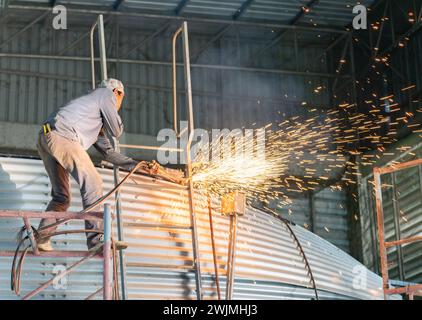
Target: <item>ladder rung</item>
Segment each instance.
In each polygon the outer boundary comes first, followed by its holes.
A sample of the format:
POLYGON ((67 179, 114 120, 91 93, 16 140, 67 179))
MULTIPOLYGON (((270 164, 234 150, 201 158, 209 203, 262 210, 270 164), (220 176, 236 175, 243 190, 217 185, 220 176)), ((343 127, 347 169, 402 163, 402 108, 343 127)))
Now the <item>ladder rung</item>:
POLYGON ((190 226, 186 226, 178 225, 180 226, 174 225, 155 224, 154 224, 134 223, 125 223, 125 225, 129 225, 142 228, 160 228, 179 229, 186 229, 188 230, 193 228, 190 226))
MULTIPOLYGON (((55 251, 43 252, 39 252, 39 255, 35 255, 33 251, 28 251, 27 255, 30 256, 36 257, 51 258, 61 258, 80 257, 84 257, 88 256, 91 252, 87 251, 77 251, 53 250, 55 251)), ((14 251, 0 251, 0 257, 13 257, 15 253, 14 251)), ((98 258, 102 259, 103 258, 101 254, 100 253, 96 255, 92 258, 98 258)))
POLYGON ((137 263, 127 263, 127 266, 130 267, 152 268, 173 269, 192 270, 196 270, 196 268, 195 267, 191 265, 187 266, 178 266, 174 265, 174 266, 163 264, 155 264, 137 263))
POLYGON ((414 236, 416 237, 412 237, 399 240, 395 241, 387 242, 385 242, 385 246, 388 247, 398 246, 404 244, 415 242, 422 241, 422 236, 414 236))

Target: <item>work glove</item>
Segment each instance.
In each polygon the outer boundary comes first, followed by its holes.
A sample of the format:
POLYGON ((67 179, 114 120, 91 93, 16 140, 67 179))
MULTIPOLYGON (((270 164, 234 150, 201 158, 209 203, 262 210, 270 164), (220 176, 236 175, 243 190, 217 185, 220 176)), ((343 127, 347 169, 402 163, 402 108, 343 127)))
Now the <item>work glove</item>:
POLYGON ((159 163, 154 160, 150 162, 143 161, 143 164, 138 168, 137 172, 143 174, 163 179, 169 181, 184 185, 187 185, 187 180, 181 171, 177 170, 170 169, 162 167, 159 163))

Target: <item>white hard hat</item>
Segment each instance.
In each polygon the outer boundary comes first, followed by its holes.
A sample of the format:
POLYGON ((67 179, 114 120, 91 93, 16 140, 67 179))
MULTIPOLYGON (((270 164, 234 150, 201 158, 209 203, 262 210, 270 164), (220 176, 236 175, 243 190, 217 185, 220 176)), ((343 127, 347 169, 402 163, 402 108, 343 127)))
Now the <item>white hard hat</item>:
POLYGON ((124 93, 124 87, 121 81, 116 79, 110 78, 109 79, 103 80, 102 81, 99 86, 99 88, 107 88, 111 90, 117 89, 119 91, 123 93, 124 93))

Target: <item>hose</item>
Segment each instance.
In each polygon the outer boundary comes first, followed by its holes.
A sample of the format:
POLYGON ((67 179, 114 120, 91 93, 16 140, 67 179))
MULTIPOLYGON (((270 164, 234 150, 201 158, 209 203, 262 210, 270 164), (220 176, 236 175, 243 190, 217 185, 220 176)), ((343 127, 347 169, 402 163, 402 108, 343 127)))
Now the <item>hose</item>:
POLYGON ((303 258, 305 263, 305 267, 307 268, 308 274, 310 278, 310 281, 313 287, 315 295, 316 300, 319 300, 318 292, 313 274, 308 260, 301 244, 299 240, 290 225, 290 224, 291 223, 284 219, 280 219, 286 226, 290 232, 295 241, 300 252, 303 258))
MULTIPOLYGON (((90 212, 103 202, 114 193, 119 190, 124 182, 134 173, 141 167, 144 166, 144 173, 152 174, 146 162, 141 161, 112 189, 105 195, 97 200, 92 204, 88 207, 79 212, 81 214, 90 212), (146 165, 148 169, 145 168, 146 165)), ((38 233, 60 225, 72 219, 61 219, 52 224, 48 225, 45 226, 38 229, 38 233)))
POLYGON ((277 213, 270 209, 266 207, 264 208, 260 208, 252 206, 253 208, 264 211, 264 212, 269 213, 276 218, 283 222, 289 231, 295 242, 301 256, 302 256, 308 275, 310 278, 310 282, 312 285, 315 295, 315 299, 319 301, 319 297, 317 288, 314 276, 308 260, 307 257, 299 240, 295 233, 291 227, 292 222, 282 217, 277 213))

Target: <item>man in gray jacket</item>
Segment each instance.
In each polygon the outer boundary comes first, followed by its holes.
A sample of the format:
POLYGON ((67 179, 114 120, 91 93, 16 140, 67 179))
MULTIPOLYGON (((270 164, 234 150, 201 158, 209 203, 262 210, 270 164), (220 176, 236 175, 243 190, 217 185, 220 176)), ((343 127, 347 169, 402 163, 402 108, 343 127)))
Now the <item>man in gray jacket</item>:
MULTIPOLYGON (((86 150, 92 145, 97 149, 106 161, 130 171, 138 162, 114 151, 109 137, 119 138, 123 131, 123 125, 119 113, 124 95, 124 88, 122 83, 115 79, 103 80, 98 88, 87 94, 71 101, 50 115, 39 134, 37 146, 39 154, 44 164, 52 185, 51 194, 52 198, 45 211, 65 211, 70 207, 71 194, 69 182, 69 174, 75 179, 80 188, 83 207, 87 208, 103 195, 102 180, 100 175, 94 166, 86 150)), ((100 243, 101 237, 97 232, 87 233, 87 244, 89 249, 100 243)), ((53 251, 50 240, 46 238, 38 243, 38 248, 43 251, 53 251)), ((85 228, 103 230, 102 222, 90 221, 85 221, 85 228)), ((42 219, 39 226, 41 228, 56 222, 56 219, 42 219)), ((53 227, 45 230, 45 235, 40 232, 40 236, 46 236, 57 229, 53 227)))

